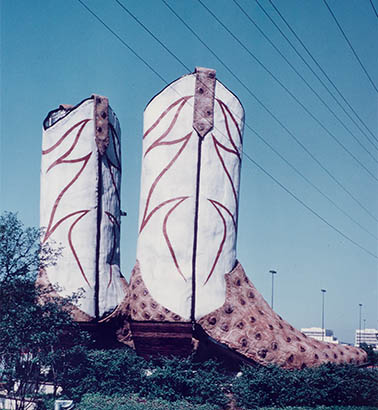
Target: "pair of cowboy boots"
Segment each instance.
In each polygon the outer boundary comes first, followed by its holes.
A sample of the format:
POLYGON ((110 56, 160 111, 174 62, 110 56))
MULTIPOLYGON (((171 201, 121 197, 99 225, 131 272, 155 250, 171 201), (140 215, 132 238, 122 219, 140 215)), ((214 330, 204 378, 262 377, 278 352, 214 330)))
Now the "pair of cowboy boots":
POLYGON ((287 368, 300 368, 328 362, 360 364, 366 360, 366 354, 358 348, 323 343, 307 337, 292 327, 271 309, 249 280, 236 257, 239 188, 244 112, 239 100, 217 80, 214 70, 197 68, 195 73, 184 76, 168 86, 150 102, 145 110, 137 260, 128 285, 119 270, 120 184, 121 172, 119 123, 104 97, 94 96, 75 107, 62 106, 49 114, 44 123, 41 187, 41 225, 47 227, 45 239, 50 237, 63 244, 63 258, 40 274, 39 280, 46 284, 57 283, 64 288, 55 291, 64 297, 82 287, 84 295, 73 308, 74 319, 86 322, 105 322, 122 315, 124 322, 118 331, 119 340, 132 345, 129 328, 131 322, 136 349, 141 339, 149 337, 154 325, 164 325, 167 332, 180 332, 180 326, 199 329, 209 339, 251 361, 265 365, 274 364, 287 368))

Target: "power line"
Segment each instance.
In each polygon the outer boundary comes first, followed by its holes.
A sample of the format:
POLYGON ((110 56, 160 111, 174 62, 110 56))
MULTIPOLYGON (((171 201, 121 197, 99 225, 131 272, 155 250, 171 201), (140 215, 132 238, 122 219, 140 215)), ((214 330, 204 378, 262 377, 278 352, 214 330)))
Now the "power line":
MULTIPOLYGON (((299 202, 303 206, 321 220, 328 226, 350 242, 374 258, 378 259, 378 256, 377 256, 356 242, 330 223, 324 218, 315 211, 301 200, 260 165, 247 154, 243 152, 244 156, 263 172, 267 175, 291 196, 299 202)), ((144 63, 150 68, 145 62, 145 60, 137 53, 122 39, 99 17, 80 0, 78 0, 84 7, 120 41, 136 56, 144 63)), ((161 79, 165 82, 167 81, 151 67, 152 71, 161 79)))
POLYGON ((106 27, 108 31, 112 33, 123 45, 139 59, 159 78, 168 85, 168 81, 161 76, 148 62, 144 59, 115 32, 99 17, 81 0, 78 0, 81 5, 105 27, 106 27))
MULTIPOLYGON (((295 72, 304 82, 310 89, 327 108, 329 112, 333 115, 342 126, 354 139, 374 161, 378 163, 378 160, 374 156, 361 142, 337 115, 331 108, 327 102, 321 97, 301 74, 295 68, 281 51, 274 44, 246 11, 238 4, 236 0, 233 0, 235 4, 239 7, 242 12, 261 33, 266 39, 289 65, 295 72)), ((280 32, 283 37, 288 41, 290 45, 301 59, 326 89, 331 96, 335 98, 329 89, 314 71, 312 68, 293 45, 290 41, 272 19, 262 6, 256 1, 257 5, 259 6, 264 13, 276 27, 280 32)), ((342 106, 336 98, 336 101, 341 107, 348 116, 349 114, 342 106)), ((374 148, 378 149, 373 143, 374 148)))
POLYGON ((265 33, 239 3, 235 0, 232 0, 236 5, 246 17, 256 28, 261 34, 277 52, 286 62, 291 68, 301 79, 323 104, 328 110, 338 121, 343 127, 355 140, 376 163, 378 163, 378 160, 374 156, 359 140, 330 107, 327 103, 302 75, 279 49, 265 33))
MULTIPOLYGON (((294 51, 303 62, 318 80, 328 92, 333 99, 343 111, 365 137, 373 146, 377 151, 378 147, 375 144, 366 133, 355 120, 334 95, 329 88, 316 72, 306 60, 286 35, 272 18, 265 8, 260 4, 258 0, 255 0, 257 4, 266 16, 272 23, 289 44, 294 51)), ((288 23, 279 12, 276 8, 276 11, 299 41, 313 60, 318 66, 321 70, 321 68, 307 49, 296 34, 291 28, 288 23)), ((325 73, 323 73, 331 84, 336 88, 336 87, 328 77, 325 73)), ((274 4, 271 5, 275 8, 274 4)), ((363 121, 360 119, 361 123, 363 121)))
POLYGON ((371 83, 377 93, 378 93, 378 90, 370 76, 360 59, 357 54, 355 50, 345 33, 341 26, 332 10, 328 4, 326 0, 323 0, 324 3, 332 16, 343 36, 346 41, 351 49, 355 57, 371 83))
MULTIPOLYGON (((246 123, 247 128, 248 128, 267 146, 301 177, 319 193, 330 202, 341 212, 353 222, 357 225, 363 230, 375 239, 378 239, 378 237, 372 233, 364 227, 356 220, 339 206, 327 195, 323 192, 313 183, 299 170, 293 165, 282 155, 269 143, 254 129, 246 123)), ((190 70, 186 64, 173 52, 152 32, 125 6, 118 0, 115 0, 122 8, 129 15, 146 31, 179 63, 186 69, 190 72, 190 70)))
POLYGON ((373 2, 373 0, 370 0, 370 3, 372 7, 377 18, 378 18, 378 14, 373 2))
POLYGON ((235 40, 276 82, 291 96, 320 127, 341 147, 361 166, 377 183, 378 179, 352 152, 316 117, 312 114, 310 110, 287 88, 263 63, 239 40, 237 36, 232 33, 231 31, 201 0, 197 0, 209 13, 235 40))
POLYGON ((143 29, 147 31, 164 49, 178 62, 189 72, 192 70, 187 66, 167 47, 166 47, 164 43, 160 41, 160 39, 151 32, 140 20, 123 5, 119 0, 115 0, 123 10, 131 16, 137 23, 143 27, 143 29))
POLYGON ((265 144, 278 156, 292 169, 299 175, 311 186, 320 194, 325 198, 341 212, 364 231, 374 238, 378 240, 378 237, 369 231, 350 215, 346 212, 334 201, 326 194, 322 191, 310 180, 299 170, 293 165, 281 154, 270 144, 255 130, 246 123, 247 128, 248 128, 265 144))
MULTIPOLYGON (((218 56, 199 36, 176 12, 167 2, 166 0, 161 0, 167 7, 182 23, 197 39, 216 59, 232 76, 269 114, 289 135, 318 165, 346 194, 350 197, 373 219, 378 223, 378 219, 337 179, 306 147, 281 121, 252 91, 249 87, 242 82, 234 73, 218 56)), ((248 127, 248 124, 245 125, 248 127)))
POLYGON ((278 9, 274 4, 272 0, 268 0, 274 9, 286 25, 291 32, 300 43, 312 60, 322 73, 332 85, 338 94, 349 108, 355 115, 374 139, 378 142, 378 139, 361 118, 348 101, 343 95, 338 88, 318 62, 313 56, 307 47, 293 29, 278 9))
POLYGON ((321 220, 328 226, 337 232, 345 239, 352 243, 356 246, 378 260, 378 256, 374 254, 356 242, 337 228, 331 224, 324 218, 304 202, 287 188, 273 176, 261 166, 247 154, 243 150, 243 155, 265 174, 268 176, 278 185, 286 192, 296 200, 309 211, 316 216, 321 220))

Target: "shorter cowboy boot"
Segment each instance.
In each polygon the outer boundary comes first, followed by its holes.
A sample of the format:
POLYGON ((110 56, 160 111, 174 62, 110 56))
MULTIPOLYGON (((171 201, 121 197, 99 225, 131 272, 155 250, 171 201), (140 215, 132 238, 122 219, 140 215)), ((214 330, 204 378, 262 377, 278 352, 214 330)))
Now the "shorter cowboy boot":
MULTIPOLYGON (((74 106, 62 105, 48 114, 43 124, 41 180, 40 225, 46 229, 43 241, 53 240, 62 247, 62 254, 55 264, 47 266, 39 275, 37 283, 45 287, 54 297, 68 297, 81 290, 83 296, 71 306, 72 317, 78 322, 95 324, 109 321, 120 314, 128 316, 128 290, 126 281, 120 272, 120 188, 121 176, 120 131, 118 119, 110 107, 107 98, 95 95, 74 106)), ((122 339, 129 339, 124 328, 122 339)))
POLYGON ((150 102, 145 111, 139 230, 137 261, 130 280, 130 301, 131 327, 136 348, 141 354, 153 353, 154 349, 161 353, 190 353, 192 331, 200 326, 204 332, 195 332, 196 336, 233 350, 247 359, 263 365, 274 364, 288 368, 299 368, 318 365, 325 362, 363 362, 367 356, 360 349, 331 345, 308 338, 280 318, 267 304, 248 279, 236 258, 236 245, 238 214, 238 200, 244 116, 243 108, 237 98, 216 79, 214 70, 197 68, 195 73, 182 77, 168 86, 150 102))

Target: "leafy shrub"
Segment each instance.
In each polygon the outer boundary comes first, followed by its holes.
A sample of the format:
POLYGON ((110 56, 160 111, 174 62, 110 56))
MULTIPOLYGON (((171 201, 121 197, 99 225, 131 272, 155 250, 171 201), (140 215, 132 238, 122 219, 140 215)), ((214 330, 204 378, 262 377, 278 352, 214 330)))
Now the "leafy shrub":
MULTIPOLYGON (((330 406, 332 407, 326 406, 315 406, 317 407, 312 407, 311 410, 377 410, 377 407, 356 406, 330 406)), ((288 406, 290 407, 285 407, 282 409, 287 410, 309 410, 309 406, 303 407, 294 407, 288 406)), ((263 408, 259 408, 259 410, 277 410, 277 407, 265 407, 263 408)))
POLYGON ((142 399, 135 395, 126 397, 118 396, 106 396, 99 394, 88 394, 83 396, 82 401, 77 405, 77 410, 217 410, 218 407, 211 405, 194 405, 186 401, 181 401, 171 402, 159 399, 155 400, 150 400, 142 399))
POLYGON ((65 359, 70 363, 60 378, 63 396, 78 401, 87 393, 100 393, 108 396, 117 395, 128 395, 132 393, 137 393, 150 399, 164 399, 170 401, 189 400, 193 403, 200 404, 210 403, 219 405, 223 405, 227 402, 227 398, 222 387, 225 382, 225 375, 217 362, 210 361, 199 364, 195 363, 191 358, 184 359, 174 358, 163 358, 154 362, 148 362, 141 358, 131 349, 114 349, 112 350, 95 350, 91 351, 79 350, 69 358, 65 359))
POLYGON ((196 363, 190 358, 185 359, 173 358, 162 358, 160 362, 144 374, 140 391, 141 395, 151 399, 158 398, 163 398, 170 401, 184 400, 188 400, 192 403, 201 404, 209 403, 224 406, 228 401, 223 388, 226 380, 226 376, 222 370, 219 363, 211 360, 200 364, 196 363))
POLYGON ((320 367, 294 371, 289 371, 274 367, 248 367, 244 368, 242 376, 234 380, 232 384, 232 391, 238 404, 247 409, 251 409, 264 406, 308 406, 313 407, 317 405, 378 405, 378 371, 370 369, 363 369, 352 366, 339 366, 331 364, 327 364, 320 367))
POLYGON ((373 345, 368 345, 365 343, 361 343, 360 347, 367 353, 367 360, 370 365, 378 365, 378 351, 375 351, 373 345))
POLYGON ((78 347, 65 357, 66 366, 59 379, 63 390, 63 396, 79 402, 85 394, 97 393, 109 397, 129 396, 134 393, 149 400, 166 400, 172 403, 185 400, 193 405, 207 404, 223 407, 229 402, 229 392, 240 407, 247 409, 268 406, 280 407, 291 406, 303 406, 307 408, 321 405, 326 406, 364 405, 371 406, 378 405, 378 370, 362 368, 352 366, 339 366, 331 364, 295 371, 284 370, 277 367, 244 367, 241 378, 227 375, 220 364, 214 361, 197 363, 191 358, 163 358, 149 362, 139 357, 130 349, 98 350, 88 351, 78 347))
POLYGON ((61 384, 63 391, 63 395, 77 401, 86 393, 99 393, 109 395, 134 393, 138 391, 142 381, 143 369, 146 363, 143 358, 138 357, 132 349, 125 348, 125 349, 78 351, 76 356, 71 357, 71 364, 67 369, 63 377, 61 377, 61 384))

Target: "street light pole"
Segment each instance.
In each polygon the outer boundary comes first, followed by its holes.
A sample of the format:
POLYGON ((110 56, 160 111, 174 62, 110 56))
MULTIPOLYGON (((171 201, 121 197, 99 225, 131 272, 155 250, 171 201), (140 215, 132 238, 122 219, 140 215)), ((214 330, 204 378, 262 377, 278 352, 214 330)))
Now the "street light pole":
POLYGON ((276 270, 271 270, 268 272, 272 274, 272 283, 271 300, 271 308, 273 309, 274 293, 274 275, 278 273, 277 272, 276 270))
POLYGON ((322 341, 324 341, 325 332, 324 317, 324 305, 326 289, 321 289, 322 295, 322 341))
POLYGON ((359 333, 358 344, 359 348, 361 344, 361 327, 362 311, 362 306, 363 306, 360 302, 359 307, 359 333))

